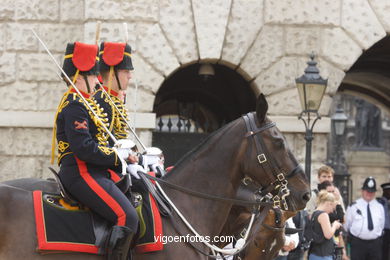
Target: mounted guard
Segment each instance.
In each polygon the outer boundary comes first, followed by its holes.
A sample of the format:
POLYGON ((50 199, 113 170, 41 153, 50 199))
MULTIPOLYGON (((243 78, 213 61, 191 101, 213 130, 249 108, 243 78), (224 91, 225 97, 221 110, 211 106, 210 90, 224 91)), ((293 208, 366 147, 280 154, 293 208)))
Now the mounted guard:
POLYGON ((110 133, 106 132, 108 121, 105 112, 91 97, 97 82, 98 66, 98 46, 76 42, 67 45, 64 62, 63 70, 67 76, 65 81, 70 88, 64 95, 57 110, 54 129, 58 145, 58 163, 60 167, 59 176, 67 191, 78 201, 114 224, 108 241, 107 259, 124 260, 128 258, 129 246, 138 227, 137 214, 132 204, 110 177, 113 173, 112 169, 117 167, 121 164, 120 155, 124 159, 129 159, 129 153, 118 153, 109 144, 110 133), (75 86, 83 97, 77 96, 75 86))

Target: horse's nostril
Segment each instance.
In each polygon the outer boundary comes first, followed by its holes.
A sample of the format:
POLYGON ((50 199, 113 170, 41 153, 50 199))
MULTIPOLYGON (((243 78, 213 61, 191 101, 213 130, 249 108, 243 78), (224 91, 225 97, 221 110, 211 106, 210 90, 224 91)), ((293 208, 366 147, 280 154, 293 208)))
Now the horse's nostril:
POLYGON ((309 192, 306 192, 302 197, 302 199, 306 202, 310 200, 311 196, 309 192))

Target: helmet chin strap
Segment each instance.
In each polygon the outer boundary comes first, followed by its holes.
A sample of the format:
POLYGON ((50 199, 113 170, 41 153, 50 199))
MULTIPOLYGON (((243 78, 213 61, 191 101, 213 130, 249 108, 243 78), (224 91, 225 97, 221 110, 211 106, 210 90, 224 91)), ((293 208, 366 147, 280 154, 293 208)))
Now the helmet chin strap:
POLYGON ((91 94, 91 90, 88 80, 87 75, 83 74, 83 77, 87 87, 88 94, 91 94))
POLYGON ((119 90, 122 90, 118 75, 118 73, 116 69, 114 69, 114 72, 117 83, 119 90))

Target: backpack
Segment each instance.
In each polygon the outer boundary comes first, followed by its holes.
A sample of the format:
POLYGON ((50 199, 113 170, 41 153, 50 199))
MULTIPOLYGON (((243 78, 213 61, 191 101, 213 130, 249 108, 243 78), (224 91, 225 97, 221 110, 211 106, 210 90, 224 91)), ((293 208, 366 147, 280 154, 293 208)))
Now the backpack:
POLYGON ((318 222, 318 216, 324 211, 314 211, 310 219, 307 220, 304 230, 304 237, 308 242, 313 243, 319 244, 323 242, 325 239, 321 232, 320 234, 315 232, 314 227, 316 222, 318 222))

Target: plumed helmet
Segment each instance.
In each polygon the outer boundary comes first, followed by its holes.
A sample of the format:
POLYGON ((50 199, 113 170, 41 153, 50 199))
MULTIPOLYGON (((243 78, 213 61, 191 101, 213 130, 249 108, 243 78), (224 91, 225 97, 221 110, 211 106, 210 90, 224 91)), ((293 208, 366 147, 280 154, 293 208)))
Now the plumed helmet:
POLYGON ((64 58, 63 69, 66 74, 70 77, 74 76, 79 69, 79 74, 86 75, 97 75, 99 71, 98 66, 99 66, 98 59, 98 47, 97 45, 81 43, 82 42, 76 42, 72 43, 68 43, 66 49, 64 58))
POLYGON ((131 48, 129 44, 123 43, 106 42, 102 42, 100 51, 99 55, 100 59, 99 66, 100 64, 100 71, 108 71, 110 68, 110 66, 114 66, 115 69, 131 70, 135 69, 133 67, 131 56, 131 48))

